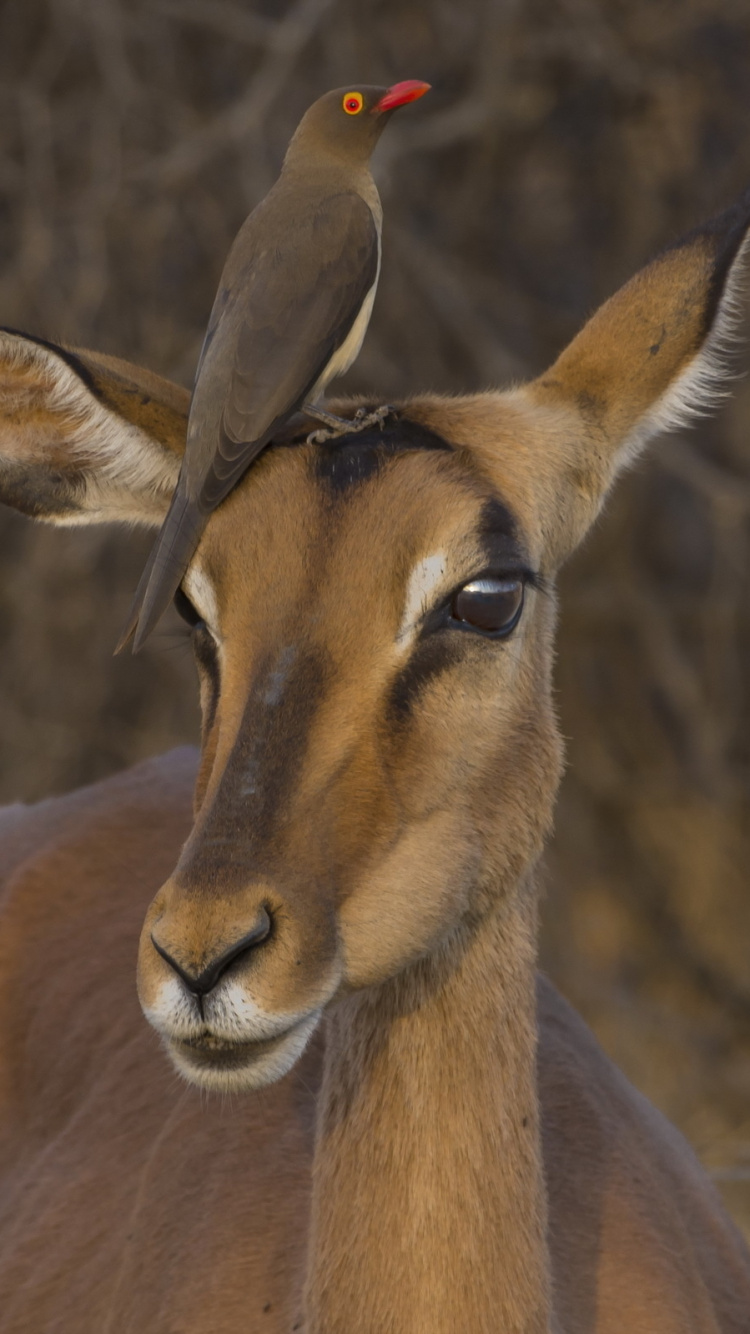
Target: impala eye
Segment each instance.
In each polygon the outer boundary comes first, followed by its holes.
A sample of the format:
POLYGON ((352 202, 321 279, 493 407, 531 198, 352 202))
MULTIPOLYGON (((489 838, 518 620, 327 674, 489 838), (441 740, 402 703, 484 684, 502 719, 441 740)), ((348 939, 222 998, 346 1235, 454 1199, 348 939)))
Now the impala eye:
POLYGON ((524 601, 524 581, 519 577, 486 577, 471 581, 455 593, 451 605, 451 614, 454 621, 483 633, 501 636, 510 634, 520 619, 524 601))

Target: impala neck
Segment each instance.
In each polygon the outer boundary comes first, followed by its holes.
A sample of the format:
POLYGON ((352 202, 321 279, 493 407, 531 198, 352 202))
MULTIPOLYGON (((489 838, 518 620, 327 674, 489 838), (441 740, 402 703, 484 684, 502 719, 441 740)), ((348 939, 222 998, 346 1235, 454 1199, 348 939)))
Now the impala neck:
POLYGON ((388 984, 346 999, 330 1016, 314 1169, 312 1234, 307 1291, 307 1334, 457 1334, 546 1334, 549 1329, 548 1262, 545 1237, 546 1203, 542 1172, 535 1067, 535 899, 531 890, 439 958, 430 959, 388 984))

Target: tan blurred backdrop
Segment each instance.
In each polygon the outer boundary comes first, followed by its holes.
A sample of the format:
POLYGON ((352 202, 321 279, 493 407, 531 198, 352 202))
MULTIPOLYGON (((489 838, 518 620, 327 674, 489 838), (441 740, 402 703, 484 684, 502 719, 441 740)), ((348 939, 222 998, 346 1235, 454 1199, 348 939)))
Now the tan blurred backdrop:
MULTIPOLYGON (((6 0, 0 7, 0 323, 127 356, 189 385, 219 272, 232 235, 273 179, 290 133, 308 102, 331 86, 419 77, 435 84, 430 98, 393 124, 375 165, 386 213, 384 272, 370 334, 346 387, 387 397, 426 387, 471 390, 541 370, 590 310, 655 250, 750 186, 750 4, 741 0, 266 0, 6 0)), ((545 964, 632 1078, 689 1134, 750 1233, 750 756, 748 751, 750 384, 745 378, 717 420, 664 442, 622 485, 605 519, 564 575, 558 685, 569 762, 549 864, 544 943, 545 964)), ((141 536, 45 531, 0 509, 0 797, 34 799, 87 781, 197 734, 193 669, 184 638, 169 624, 138 659, 110 656, 148 546, 141 536)))

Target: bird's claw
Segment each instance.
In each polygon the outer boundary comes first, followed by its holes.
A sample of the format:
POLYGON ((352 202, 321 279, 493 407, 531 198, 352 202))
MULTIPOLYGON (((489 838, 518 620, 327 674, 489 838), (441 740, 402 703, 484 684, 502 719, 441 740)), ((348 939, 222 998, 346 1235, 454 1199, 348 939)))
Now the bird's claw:
POLYGON ((354 420, 357 430, 367 429, 367 428, 378 425, 382 427, 389 416, 395 414, 395 408, 391 405, 383 405, 375 409, 369 411, 363 407, 358 408, 355 413, 354 420))
POLYGON ((375 409, 371 410, 361 407, 357 409, 352 419, 342 419, 341 426, 336 428, 322 428, 310 433, 307 437, 307 444, 322 444, 346 435, 357 433, 375 426, 383 426, 388 417, 395 413, 395 408, 391 405, 383 405, 375 409))

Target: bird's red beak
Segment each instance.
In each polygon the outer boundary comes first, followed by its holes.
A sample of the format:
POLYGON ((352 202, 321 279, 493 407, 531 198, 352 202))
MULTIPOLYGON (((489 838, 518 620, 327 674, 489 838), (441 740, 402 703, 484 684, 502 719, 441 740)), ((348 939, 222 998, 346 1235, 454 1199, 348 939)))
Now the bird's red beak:
POLYGON ((428 83, 416 80, 407 80, 394 85, 389 89, 372 109, 375 112, 389 111, 421 98, 432 87, 428 83))

